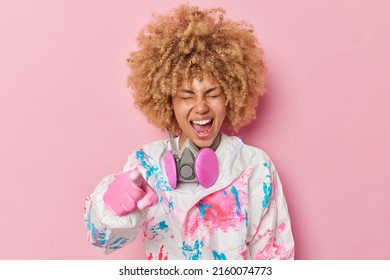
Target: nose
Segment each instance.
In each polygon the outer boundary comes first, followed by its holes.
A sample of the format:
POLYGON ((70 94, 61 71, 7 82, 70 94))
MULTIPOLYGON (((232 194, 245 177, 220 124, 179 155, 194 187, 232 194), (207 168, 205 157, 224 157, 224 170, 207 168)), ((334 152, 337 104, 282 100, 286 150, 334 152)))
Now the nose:
POLYGON ((202 98, 203 99, 198 99, 195 104, 194 107, 194 111, 199 114, 203 114, 208 112, 209 108, 207 102, 202 98))

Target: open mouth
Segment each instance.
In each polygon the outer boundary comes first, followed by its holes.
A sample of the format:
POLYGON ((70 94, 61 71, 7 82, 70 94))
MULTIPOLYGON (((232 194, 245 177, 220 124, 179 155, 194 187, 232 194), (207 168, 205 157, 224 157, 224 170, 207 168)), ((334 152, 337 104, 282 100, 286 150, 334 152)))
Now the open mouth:
POLYGON ((208 136, 210 132, 213 125, 213 119, 206 119, 204 120, 196 120, 190 121, 191 124, 195 131, 197 135, 201 137, 208 136))

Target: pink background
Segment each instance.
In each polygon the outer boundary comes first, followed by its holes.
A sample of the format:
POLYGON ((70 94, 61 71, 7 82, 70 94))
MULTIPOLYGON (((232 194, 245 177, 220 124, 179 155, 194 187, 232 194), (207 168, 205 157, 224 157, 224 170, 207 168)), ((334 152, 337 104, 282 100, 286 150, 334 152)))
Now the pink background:
POLYGON ((141 27, 150 20, 152 12, 164 12, 180 3, 190 3, 205 7, 223 6, 231 18, 252 23, 265 51, 268 68, 268 92, 259 106, 257 120, 237 133, 248 143, 260 147, 270 155, 279 170, 288 202, 296 243, 296 259, 390 259, 390 178, 389 174, 390 110, 389 56, 390 40, 389 1, 330 0, 326 1, 297 0, 293 1, 95 1, 23 1, 1 0, 0 5, 0 126, 1 130, 0 159, 0 259, 145 259, 140 237, 133 244, 107 257, 88 243, 82 217, 85 198, 103 176, 119 171, 126 161, 128 153, 148 142, 165 137, 164 133, 148 124, 140 113, 133 108, 126 82, 127 69, 125 61, 128 53, 136 47, 135 38, 141 27))

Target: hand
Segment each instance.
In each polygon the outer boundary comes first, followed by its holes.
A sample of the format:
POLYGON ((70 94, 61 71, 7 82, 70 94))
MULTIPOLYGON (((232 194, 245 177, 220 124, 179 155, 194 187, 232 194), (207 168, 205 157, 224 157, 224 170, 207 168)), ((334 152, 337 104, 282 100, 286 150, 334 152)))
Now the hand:
POLYGON ((104 202, 106 207, 111 210, 112 214, 118 216, 124 216, 136 210, 145 208, 156 205, 159 200, 155 191, 144 179, 138 170, 132 170, 121 174, 120 174, 115 177, 114 181, 110 183, 106 192, 103 197, 104 202))

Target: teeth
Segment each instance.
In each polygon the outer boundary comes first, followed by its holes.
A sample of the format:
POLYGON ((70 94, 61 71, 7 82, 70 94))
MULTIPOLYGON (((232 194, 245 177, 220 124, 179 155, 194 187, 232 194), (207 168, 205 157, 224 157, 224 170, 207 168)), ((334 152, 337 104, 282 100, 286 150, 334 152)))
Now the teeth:
POLYGON ((200 125, 204 125, 212 121, 210 120, 212 119, 206 119, 208 120, 193 121, 191 121, 195 124, 200 125))

